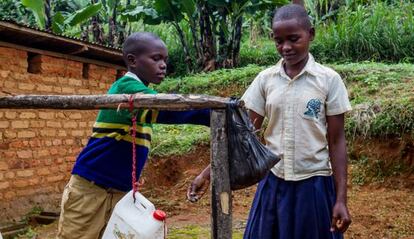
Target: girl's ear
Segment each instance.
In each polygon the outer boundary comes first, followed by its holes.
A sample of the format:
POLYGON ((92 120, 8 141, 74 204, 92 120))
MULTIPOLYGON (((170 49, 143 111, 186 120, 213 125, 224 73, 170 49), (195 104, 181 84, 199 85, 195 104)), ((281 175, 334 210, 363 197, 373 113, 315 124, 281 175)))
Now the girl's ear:
POLYGON ((313 26, 312 29, 311 27, 309 31, 310 37, 310 41, 313 41, 315 37, 316 31, 315 33, 315 29, 313 26))
POLYGON ((127 57, 128 66, 131 67, 135 67, 136 65, 136 59, 135 55, 131 54, 128 54, 127 57))

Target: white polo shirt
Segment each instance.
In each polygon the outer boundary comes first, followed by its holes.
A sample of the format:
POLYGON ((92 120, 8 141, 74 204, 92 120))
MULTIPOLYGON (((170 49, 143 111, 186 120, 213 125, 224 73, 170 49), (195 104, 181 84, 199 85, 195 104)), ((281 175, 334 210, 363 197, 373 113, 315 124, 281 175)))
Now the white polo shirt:
POLYGON ((264 133, 266 145, 272 152, 281 157, 281 161, 272 168, 272 172, 278 177, 293 181, 302 180, 316 175, 327 176, 332 174, 328 148, 326 116, 341 114, 351 110, 346 88, 339 74, 333 70, 318 63, 317 64, 311 54, 302 72, 292 79, 285 73, 281 60, 276 65, 261 72, 251 84, 242 97, 247 108, 254 111, 268 119, 268 125, 264 133))

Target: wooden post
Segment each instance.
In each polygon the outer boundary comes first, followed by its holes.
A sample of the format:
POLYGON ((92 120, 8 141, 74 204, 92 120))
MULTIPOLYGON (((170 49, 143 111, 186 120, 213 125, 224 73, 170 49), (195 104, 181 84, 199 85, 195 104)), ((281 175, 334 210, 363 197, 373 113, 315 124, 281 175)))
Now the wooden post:
POLYGON ((226 126, 226 111, 221 109, 219 110, 212 110, 211 117, 211 122, 210 126, 211 130, 211 191, 212 194, 211 199, 211 210, 212 215, 211 220, 211 233, 212 239, 232 239, 232 198, 230 186, 228 152, 228 141, 226 126))

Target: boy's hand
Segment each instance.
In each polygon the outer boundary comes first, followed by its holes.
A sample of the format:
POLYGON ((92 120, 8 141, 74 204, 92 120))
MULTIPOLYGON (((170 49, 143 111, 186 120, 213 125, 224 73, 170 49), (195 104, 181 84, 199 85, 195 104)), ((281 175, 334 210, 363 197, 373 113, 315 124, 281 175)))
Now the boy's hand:
POLYGON ((344 203, 338 202, 336 202, 334 206, 333 211, 332 222, 330 231, 335 232, 339 232, 344 233, 348 228, 352 221, 351 220, 347 207, 344 203))
POLYGON ((187 199, 191 202, 197 202, 204 194, 207 190, 209 185, 210 177, 210 165, 203 170, 203 172, 198 175, 192 182, 189 187, 187 191, 187 199))

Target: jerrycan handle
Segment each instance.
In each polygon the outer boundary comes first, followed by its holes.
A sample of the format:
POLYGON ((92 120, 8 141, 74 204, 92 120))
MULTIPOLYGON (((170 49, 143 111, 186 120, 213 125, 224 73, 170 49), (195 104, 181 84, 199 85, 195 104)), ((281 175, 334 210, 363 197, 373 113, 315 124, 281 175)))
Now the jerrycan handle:
POLYGON ((155 208, 153 204, 141 194, 139 192, 135 192, 135 200, 136 198, 134 205, 141 211, 145 211, 149 213, 155 210, 155 208))

